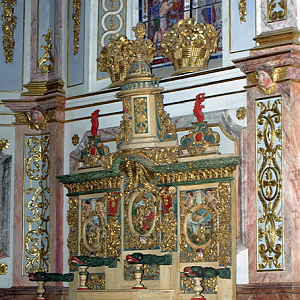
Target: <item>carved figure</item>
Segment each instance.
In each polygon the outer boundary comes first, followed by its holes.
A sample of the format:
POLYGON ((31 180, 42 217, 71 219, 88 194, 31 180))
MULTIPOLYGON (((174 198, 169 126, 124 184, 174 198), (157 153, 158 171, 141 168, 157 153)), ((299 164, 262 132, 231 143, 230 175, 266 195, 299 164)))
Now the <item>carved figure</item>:
POLYGON ((91 121, 92 125, 91 129, 91 133, 93 136, 97 135, 97 132, 99 124, 98 117, 100 116, 99 114, 100 110, 98 109, 94 111, 91 115, 91 121))
POLYGON ((77 266, 100 267, 98 266, 107 266, 110 268, 116 268, 117 266, 117 259, 116 257, 104 258, 100 257, 82 256, 73 256, 71 259, 71 264, 77 266))
POLYGON ((196 99, 194 107, 193 112, 196 117, 198 122, 202 122, 204 118, 204 113, 203 115, 202 109, 206 107, 205 106, 201 104, 205 99, 205 93, 201 93, 196 96, 196 99))
POLYGON ((218 276, 221 278, 226 279, 230 279, 231 277, 231 272, 229 268, 224 268, 216 269, 212 267, 190 266, 192 267, 185 267, 183 271, 184 271, 185 276, 189 277, 210 278, 216 277, 218 276))
POLYGON ((56 273, 38 272, 34 273, 30 273, 28 276, 30 281, 35 281, 54 282, 61 281, 65 282, 69 282, 73 281, 74 277, 74 273, 68 273, 64 274, 56 273))
POLYGON ((126 257, 127 263, 132 264, 136 264, 155 265, 171 265, 172 263, 172 256, 169 254, 168 254, 161 256, 151 254, 135 253, 131 254, 133 255, 127 255, 126 257))

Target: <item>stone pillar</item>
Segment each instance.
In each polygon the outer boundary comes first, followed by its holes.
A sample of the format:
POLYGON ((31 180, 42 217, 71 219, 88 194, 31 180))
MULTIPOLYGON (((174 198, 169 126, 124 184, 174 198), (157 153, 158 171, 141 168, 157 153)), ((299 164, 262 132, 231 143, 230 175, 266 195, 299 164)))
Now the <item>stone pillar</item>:
POLYGON ((300 195, 299 176, 300 120, 299 116, 300 106, 300 87, 299 83, 300 75, 300 47, 298 42, 300 34, 297 28, 280 28, 271 31, 270 24, 265 24, 262 29, 266 30, 254 39, 259 45, 252 49, 249 57, 233 61, 247 76, 247 126, 245 134, 245 157, 247 184, 247 194, 242 197, 248 202, 248 218, 247 222, 249 255, 249 285, 242 286, 237 289, 238 299, 253 299, 255 294, 260 294, 261 299, 265 299, 261 294, 272 294, 272 299, 294 299, 294 295, 299 293, 300 281, 299 277, 300 245, 299 237, 300 219, 300 195))

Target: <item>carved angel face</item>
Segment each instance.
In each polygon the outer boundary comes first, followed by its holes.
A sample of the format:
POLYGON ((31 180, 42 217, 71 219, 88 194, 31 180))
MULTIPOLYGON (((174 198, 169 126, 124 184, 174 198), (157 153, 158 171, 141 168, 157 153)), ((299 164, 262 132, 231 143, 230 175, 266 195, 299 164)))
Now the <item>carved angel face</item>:
POLYGON ((273 82, 272 78, 271 77, 267 72, 263 70, 259 70, 257 73, 257 79, 259 86, 265 89, 271 86, 273 82))
POLYGON ((32 122, 38 125, 39 125, 43 122, 44 118, 44 116, 41 111, 34 109, 31 112, 31 114, 32 122))

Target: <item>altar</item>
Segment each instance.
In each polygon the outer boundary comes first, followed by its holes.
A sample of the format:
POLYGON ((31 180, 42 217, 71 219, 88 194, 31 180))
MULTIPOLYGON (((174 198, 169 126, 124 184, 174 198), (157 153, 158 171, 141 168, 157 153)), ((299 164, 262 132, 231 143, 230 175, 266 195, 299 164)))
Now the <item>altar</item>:
POLYGON ((191 124, 191 130, 178 141, 176 130, 164 108, 163 103, 162 89, 159 85, 159 79, 153 77, 149 66, 142 55, 138 55, 130 67, 125 81, 117 95, 123 101, 123 117, 120 126, 120 133, 116 136, 117 151, 112 153, 102 141, 98 131, 98 110, 92 114, 92 128, 78 150, 76 171, 70 174, 56 177, 68 189, 69 205, 68 217, 69 231, 68 243, 70 271, 75 273, 75 278, 69 288, 69 299, 82 299, 86 300, 133 299, 235 299, 236 205, 235 170, 240 161, 239 157, 219 153, 220 137, 218 132, 212 130, 204 119, 203 113, 205 94, 200 94, 196 97, 194 113, 198 121, 191 124))

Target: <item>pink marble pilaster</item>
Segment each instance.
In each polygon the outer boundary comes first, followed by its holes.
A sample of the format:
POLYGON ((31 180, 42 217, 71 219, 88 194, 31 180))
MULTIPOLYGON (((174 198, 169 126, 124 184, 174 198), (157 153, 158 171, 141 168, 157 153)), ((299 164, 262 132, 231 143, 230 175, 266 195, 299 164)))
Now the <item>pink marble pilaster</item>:
MULTIPOLYGON (((300 77, 300 46, 296 45, 289 45, 287 46, 279 46, 267 49, 252 51, 249 57, 236 61, 236 65, 245 73, 254 72, 260 65, 267 64, 275 67, 287 66, 288 70, 287 75, 282 81, 278 82, 278 88, 270 95, 266 95, 259 92, 257 87, 250 82, 247 83, 247 127, 245 133, 246 138, 243 157, 246 157, 242 162, 246 164, 247 192, 246 198, 248 205, 248 235, 249 257, 249 278, 250 284, 254 283, 259 284, 274 284, 279 282, 286 283, 299 283, 300 267, 299 263, 300 259, 300 230, 300 187, 299 183, 300 169, 300 117, 299 113, 300 109, 300 87, 299 83, 300 77), (282 127, 283 131, 282 142, 282 180, 283 192, 282 196, 283 202, 283 229, 284 265, 282 271, 257 271, 257 226, 256 203, 256 178, 255 171, 256 167, 255 154, 256 117, 255 114, 255 99, 269 98, 273 96, 281 96, 282 100, 282 127)), ((254 297, 253 299, 270 299, 264 298, 254 297)), ((295 299, 293 298, 279 298, 282 299, 295 299)))
MULTIPOLYGON (((24 237, 25 233, 23 228, 24 220, 23 216, 24 212, 23 200, 24 190, 24 175, 25 135, 50 134, 50 220, 49 225, 50 250, 49 254, 50 272, 54 272, 63 273, 63 230, 64 192, 63 185, 56 180, 56 176, 64 173, 64 122, 53 121, 48 123, 45 129, 41 130, 32 130, 26 125, 16 125, 15 142, 16 145, 14 179, 15 177, 14 206, 14 242, 13 246, 14 250, 13 259, 14 263, 13 280, 13 286, 27 286, 31 285, 36 286, 36 282, 30 282, 27 276, 22 276, 24 249, 24 237)), ((55 110, 55 115, 54 120, 64 120, 64 109, 65 102, 63 98, 56 95, 32 98, 32 102, 20 100, 4 100, 6 106, 15 112, 28 111, 33 106, 38 104, 44 108, 55 110)), ((56 283, 52 285, 62 285, 62 283, 56 283)))

